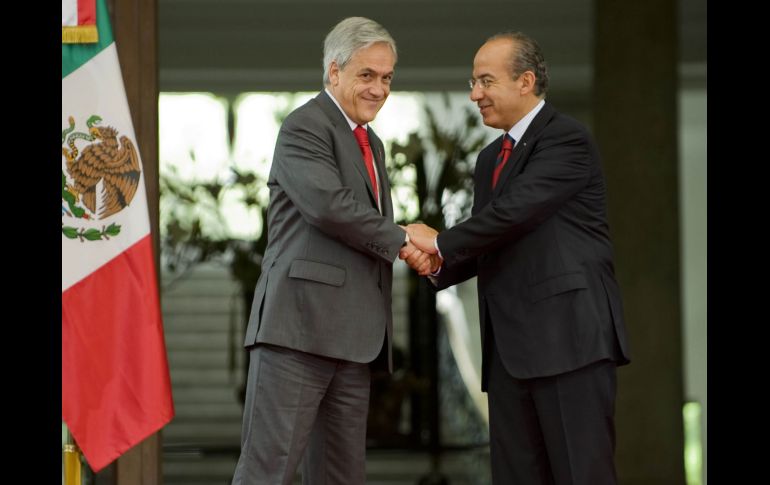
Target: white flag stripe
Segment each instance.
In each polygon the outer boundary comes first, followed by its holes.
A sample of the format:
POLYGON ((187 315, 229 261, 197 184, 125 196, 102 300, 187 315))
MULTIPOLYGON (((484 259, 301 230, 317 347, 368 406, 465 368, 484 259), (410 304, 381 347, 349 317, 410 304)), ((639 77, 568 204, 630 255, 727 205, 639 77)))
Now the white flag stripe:
MULTIPOLYGON (((95 57, 62 80, 62 131, 69 126, 68 117, 73 115, 78 131, 87 131, 86 120, 94 114, 103 118, 99 126, 113 126, 120 136, 126 136, 136 143, 124 86, 120 72, 115 44, 113 43, 95 57)), ((150 232, 143 170, 137 191, 130 204, 119 212, 103 220, 89 220, 64 217, 62 224, 101 230, 113 223, 121 226, 119 236, 99 241, 82 241, 62 236, 62 292, 72 286, 133 245, 150 232)), ((101 184, 97 184, 97 200, 101 201, 101 184)), ((81 142, 77 146, 81 150, 88 144, 81 142)), ((63 156, 62 168, 66 171, 63 156)))
POLYGON ((62 0, 62 26, 77 26, 78 15, 77 12, 77 0, 62 0))

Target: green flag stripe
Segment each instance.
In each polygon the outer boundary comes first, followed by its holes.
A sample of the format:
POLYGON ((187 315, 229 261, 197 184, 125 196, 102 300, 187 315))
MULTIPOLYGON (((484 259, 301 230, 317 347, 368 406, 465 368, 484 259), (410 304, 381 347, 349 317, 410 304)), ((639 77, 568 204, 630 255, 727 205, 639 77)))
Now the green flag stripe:
POLYGON ((99 39, 98 43, 70 44, 62 44, 62 78, 64 78, 113 43, 113 37, 109 19, 109 13, 105 4, 105 0, 96 0, 96 20, 99 39))

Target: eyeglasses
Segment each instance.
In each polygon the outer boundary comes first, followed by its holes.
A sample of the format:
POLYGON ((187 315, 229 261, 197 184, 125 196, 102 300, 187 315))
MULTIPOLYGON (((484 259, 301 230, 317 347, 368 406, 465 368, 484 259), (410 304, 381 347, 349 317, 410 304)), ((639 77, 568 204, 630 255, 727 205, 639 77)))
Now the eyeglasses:
POLYGON ((490 87, 490 86, 496 82, 492 79, 488 78, 483 78, 477 79, 471 78, 468 82, 471 90, 474 89, 475 85, 478 84, 480 85, 482 89, 486 89, 490 87))
MULTIPOLYGON (((471 90, 478 84, 483 89, 487 89, 494 84, 498 82, 498 80, 491 78, 487 77, 483 77, 478 79, 474 78, 469 79, 468 83, 471 90)), ((514 74, 511 79, 515 82, 520 76, 520 74, 514 74)))

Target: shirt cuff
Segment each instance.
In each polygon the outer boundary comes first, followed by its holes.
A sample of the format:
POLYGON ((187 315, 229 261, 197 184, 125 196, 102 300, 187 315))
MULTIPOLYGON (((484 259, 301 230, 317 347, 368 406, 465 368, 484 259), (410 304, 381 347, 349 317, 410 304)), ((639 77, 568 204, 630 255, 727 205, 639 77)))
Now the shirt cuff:
POLYGON ((435 285, 437 283, 436 282, 434 278, 430 278, 431 277, 435 277, 439 275, 441 271, 441 269, 443 265, 443 258, 437 242, 437 238, 438 237, 434 238, 434 247, 436 248, 438 256, 442 259, 442 264, 440 265, 435 273, 430 273, 429 278, 435 285))

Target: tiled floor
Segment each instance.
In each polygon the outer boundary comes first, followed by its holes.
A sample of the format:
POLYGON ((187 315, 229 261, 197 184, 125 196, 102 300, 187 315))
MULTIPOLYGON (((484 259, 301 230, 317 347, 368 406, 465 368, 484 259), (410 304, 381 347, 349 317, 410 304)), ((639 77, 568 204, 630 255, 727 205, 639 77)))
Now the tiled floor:
MULTIPOLYGON (((367 485, 485 485, 490 483, 488 448, 447 452, 442 455, 439 466, 440 472, 447 480, 446 482, 435 480, 435 475, 431 476, 431 459, 427 453, 384 450, 369 450, 367 457, 367 485)), ((236 455, 223 453, 208 455, 197 453, 165 452, 164 456, 163 471, 165 485, 229 485, 237 459, 236 455)), ((299 485, 302 481, 298 476, 294 483, 299 485)))

